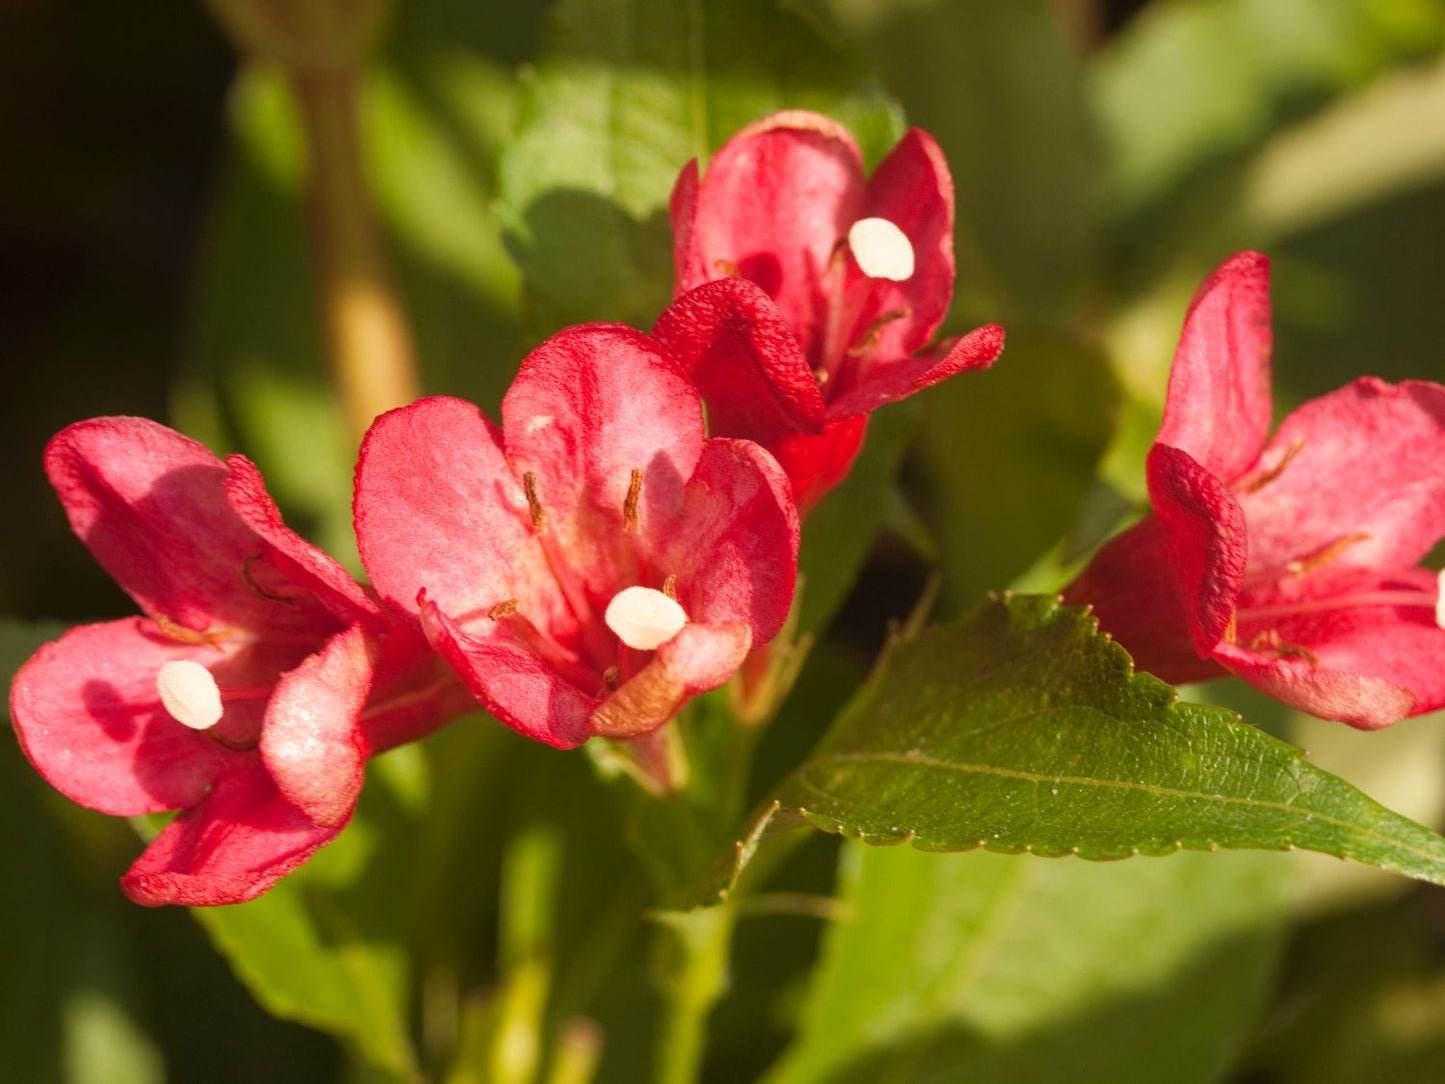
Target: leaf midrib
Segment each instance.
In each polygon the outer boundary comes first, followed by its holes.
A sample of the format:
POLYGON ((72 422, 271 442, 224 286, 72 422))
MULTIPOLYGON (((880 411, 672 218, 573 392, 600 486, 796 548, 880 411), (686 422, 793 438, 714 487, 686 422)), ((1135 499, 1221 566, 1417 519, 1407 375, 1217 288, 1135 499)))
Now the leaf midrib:
POLYGON ((1391 836, 1323 812, 1302 808, 1291 803, 1178 789, 1152 784, 1092 777, 1030 772, 1018 769, 945 760, 941 758, 881 751, 874 753, 837 753, 823 755, 803 766, 798 773, 799 777, 812 769, 834 761, 898 763, 974 775, 988 775, 1035 783, 1055 783, 1138 792, 1157 797, 1167 797, 1280 811, 1343 829, 1346 833, 1383 844, 1387 847, 1411 854, 1435 866, 1442 864, 1440 856, 1402 842, 1391 836))

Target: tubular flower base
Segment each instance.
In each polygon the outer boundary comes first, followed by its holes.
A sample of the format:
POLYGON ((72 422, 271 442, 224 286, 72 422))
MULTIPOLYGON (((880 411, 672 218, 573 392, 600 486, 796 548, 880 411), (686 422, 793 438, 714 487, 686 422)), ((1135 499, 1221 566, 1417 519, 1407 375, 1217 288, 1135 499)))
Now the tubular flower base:
POLYGON ((78 628, 40 649, 18 673, 11 690, 11 715, 25 753, 50 784, 83 805, 118 816, 182 810, 123 877, 123 888, 137 903, 206 905, 237 902, 257 896, 336 835, 352 814, 368 755, 433 729, 460 708, 454 682, 441 681, 420 638, 393 622, 337 564, 284 526, 252 463, 237 455, 222 463, 203 446, 156 423, 136 418, 100 418, 70 426, 50 441, 44 464, 77 534, 146 615, 78 628))
POLYGON ((705 439, 699 393, 654 340, 622 325, 588 325, 562 331, 529 355, 503 402, 500 431, 470 403, 441 397, 422 400, 378 418, 363 444, 356 480, 356 527, 363 561, 382 599, 423 633, 487 710, 520 733, 560 748, 575 747, 594 735, 633 739, 661 727, 691 695, 723 685, 753 646, 775 635, 789 609, 796 572, 798 524, 784 474, 766 451, 744 440, 705 439))
POLYGON ((1205 281, 1189 310, 1172 370, 1163 423, 1147 463, 1153 514, 1110 542, 1065 593, 1069 601, 1093 603, 1103 626, 1134 654, 1138 666, 1177 683, 1231 672, 1275 698, 1316 715, 1371 730, 1445 705, 1445 613, 1438 574, 1416 566, 1445 534, 1445 387, 1417 380, 1391 385, 1369 376, 1298 408, 1271 437, 1269 266, 1262 254, 1244 252, 1227 261, 1205 281))
POLYGON ((677 301, 661 316, 654 331, 695 379, 708 405, 712 433, 755 440, 773 452, 787 472, 800 507, 806 510, 846 475, 862 443, 868 413, 963 370, 988 367, 1003 349, 1003 330, 994 324, 924 350, 950 307, 953 283, 953 186, 944 158, 932 137, 917 128, 909 131, 869 180, 864 179, 859 149, 847 129, 819 114, 789 110, 746 127, 721 147, 702 176, 695 161, 684 168, 672 195, 677 301))

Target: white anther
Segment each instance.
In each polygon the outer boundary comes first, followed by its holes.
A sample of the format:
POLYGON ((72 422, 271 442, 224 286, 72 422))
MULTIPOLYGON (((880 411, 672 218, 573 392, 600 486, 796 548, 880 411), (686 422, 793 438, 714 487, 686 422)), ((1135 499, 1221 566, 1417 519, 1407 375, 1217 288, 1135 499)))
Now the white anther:
POLYGON ((604 615, 605 623, 628 647, 639 650, 653 650, 672 639, 687 623, 687 614, 678 602, 661 591, 641 586, 632 586, 618 592, 609 603, 604 615))
POLYGON ((849 230, 848 243, 856 261, 865 274, 871 278, 904 282, 913 276, 915 266, 915 253, 909 239, 897 225, 885 218, 871 217, 857 220, 849 230))
POLYGON ((157 674, 156 685, 161 702, 167 712, 177 721, 195 730, 206 730, 220 721, 223 711, 220 691, 211 673, 201 664, 188 660, 171 660, 162 665, 157 674))
POLYGON ((1435 609, 1435 617, 1438 628, 1445 629, 1445 569, 1442 569, 1437 578, 1437 599, 1435 609))

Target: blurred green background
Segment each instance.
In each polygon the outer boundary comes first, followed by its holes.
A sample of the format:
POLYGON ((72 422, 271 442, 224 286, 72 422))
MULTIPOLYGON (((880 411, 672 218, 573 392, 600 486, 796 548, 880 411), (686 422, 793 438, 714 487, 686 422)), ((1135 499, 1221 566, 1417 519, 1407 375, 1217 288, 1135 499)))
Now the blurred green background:
MULTIPOLYGON (((1047 590, 1142 497, 1142 470, 1184 304, 1207 269, 1239 247, 1273 256, 1279 409, 1363 374, 1445 379, 1445 5, 1435 0, 810 0, 688 5, 705 32, 691 40, 665 0, 559 0, 558 4, 399 0, 368 75, 363 114, 369 174, 430 391, 467 395, 492 408, 525 349, 565 321, 624 318, 646 325, 670 294, 665 189, 688 155, 710 150, 749 117, 789 104, 829 108, 855 127, 874 161, 908 119, 938 136, 958 184, 958 297, 946 331, 1001 321, 1010 347, 995 371, 946 384, 873 426, 871 530, 847 533, 858 495, 819 508, 815 565, 841 577, 807 599, 809 624, 833 629, 813 655, 782 728, 766 737, 757 793, 814 741, 937 562, 948 613, 1012 582, 1047 590), (677 87, 703 81, 707 120, 688 128, 677 87)), ((91 1081, 493 1079, 452 1054, 498 1035, 507 1012, 532 1013, 585 1053, 588 1017, 606 1038, 598 1080, 633 1080, 651 994, 637 894, 615 890, 639 869, 587 768, 476 721, 377 764, 358 825, 287 893, 205 923, 277 1014, 314 1023, 340 1038, 268 1015, 188 913, 131 907, 114 883, 139 846, 129 825, 75 809, 44 786, 12 745, 0 757, 4 823, 11 826, 0 977, 0 1031, 9 1079, 91 1081), (313 1003, 304 977, 331 969, 360 1002, 313 1003)), ((298 133, 279 79, 244 65, 202 7, 0 0, 0 350, 5 370, 0 596, 7 674, 57 625, 129 613, 129 604, 71 536, 39 466, 44 441, 64 424, 96 414, 144 414, 258 461, 293 523, 346 557, 351 448, 328 394, 307 258, 298 133)), ((1438 891, 1295 856, 1219 856, 1097 867, 988 856, 942 858, 843 847, 843 906, 955 934, 953 968, 876 1010, 897 1028, 851 1066, 830 1063, 829 990, 848 983, 848 937, 791 912, 744 925, 733 992, 718 1009, 709 1080, 753 1079, 786 1048, 781 1080, 865 1080, 1047 1079, 1074 1065, 1083 1080, 1433 1081, 1445 1076, 1445 906, 1438 891), (1193 1020, 1197 1041, 1182 1069, 1176 1028, 1193 1020), (826 971, 807 986, 822 941, 826 971)), ((1297 718, 1229 686, 1210 691, 1385 802, 1438 827, 1445 801, 1439 720, 1413 720, 1369 738, 1297 718)), ((799 854, 779 892, 828 894, 840 847, 816 838, 799 854)))

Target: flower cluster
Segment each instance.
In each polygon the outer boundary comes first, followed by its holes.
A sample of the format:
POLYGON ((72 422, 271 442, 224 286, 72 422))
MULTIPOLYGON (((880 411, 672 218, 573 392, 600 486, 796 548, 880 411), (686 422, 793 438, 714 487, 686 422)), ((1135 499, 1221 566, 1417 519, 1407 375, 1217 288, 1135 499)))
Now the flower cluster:
POLYGON ((913 130, 868 182, 851 135, 824 117, 794 111, 742 131, 719 152, 701 182, 695 162, 684 171, 673 199, 679 294, 651 335, 615 324, 566 328, 527 356, 502 404, 500 427, 462 400, 428 397, 377 418, 361 447, 353 502, 357 540, 370 587, 286 527, 252 463, 237 455, 222 461, 188 438, 141 418, 99 418, 69 427, 50 442, 45 466, 78 535, 142 610, 142 616, 75 629, 31 658, 12 684, 11 715, 27 756, 51 784, 81 804, 120 816, 180 810, 123 878, 124 891, 140 903, 218 904, 253 898, 333 838, 353 812, 368 756, 427 734, 478 704, 521 734, 563 749, 600 737, 630 743, 642 771, 667 786, 666 758, 652 740, 692 696, 727 683, 751 651, 779 633, 793 600, 800 515, 844 476, 861 443, 868 411, 961 370, 989 365, 1003 346, 997 327, 925 350, 949 305, 953 281, 951 179, 932 139, 913 130))
MULTIPOLYGON (((45 778, 75 801, 117 816, 179 811, 122 879, 139 903, 221 904, 253 898, 339 833, 354 809, 369 756, 425 735, 479 705, 520 734, 565 750, 599 737, 620 743, 655 787, 671 785, 663 731, 692 696, 722 686, 783 627, 794 597, 801 518, 849 473, 873 410, 959 372, 991 366, 1004 345, 997 325, 933 343, 952 299, 953 191, 940 150, 925 132, 910 130, 869 179, 850 133, 815 113, 783 112, 742 130, 702 170, 689 163, 672 193, 677 291, 651 332, 595 323, 559 331, 524 359, 495 422, 461 399, 430 397, 381 415, 364 438, 355 475, 354 524, 368 586, 285 526, 255 467, 141 418, 100 418, 67 427, 48 445, 44 465, 77 534, 141 609, 141 616, 77 628, 35 653, 12 684, 11 715, 25 753, 45 778)), ((1445 608, 1437 575, 1417 566, 1445 531, 1445 387, 1363 379, 1294 411, 1271 438, 1267 262, 1247 252, 1223 264, 1203 285, 1186 318, 1160 431, 1146 464, 1153 513, 1109 542, 1064 594, 1089 605, 1144 669, 1181 683, 1230 672, 1297 707, 1367 729, 1445 705, 1445 608)))

